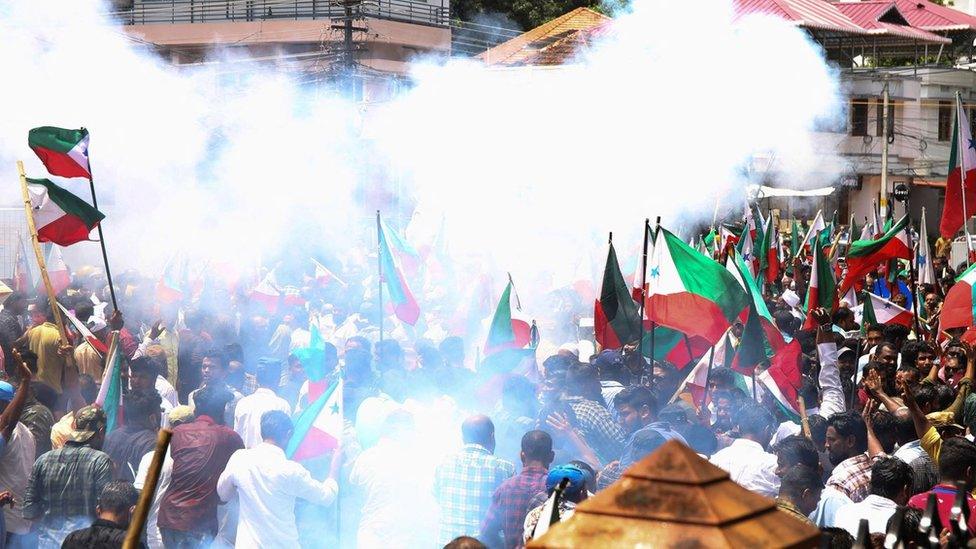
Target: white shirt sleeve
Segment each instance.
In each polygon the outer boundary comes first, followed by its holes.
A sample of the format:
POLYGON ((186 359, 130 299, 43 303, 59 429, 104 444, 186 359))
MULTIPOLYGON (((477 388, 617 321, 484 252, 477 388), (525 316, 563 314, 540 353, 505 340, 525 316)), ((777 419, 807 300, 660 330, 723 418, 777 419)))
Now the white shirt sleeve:
POLYGON ((328 478, 321 482, 315 480, 311 476, 308 470, 300 465, 294 468, 294 472, 291 477, 291 489, 296 496, 316 504, 327 505, 333 502, 337 496, 338 492, 338 486, 335 480, 328 478))
POLYGON ((237 464, 239 451, 236 451, 230 458, 224 470, 219 477, 216 489, 221 502, 227 503, 234 499, 237 495, 237 491, 235 481, 234 474, 237 464))
POLYGON ((818 352, 820 359, 820 367, 819 382, 821 389, 821 396, 820 415, 827 418, 836 413, 844 412, 846 408, 845 398, 840 379, 838 364, 838 352, 836 344, 832 342, 818 344, 818 352))

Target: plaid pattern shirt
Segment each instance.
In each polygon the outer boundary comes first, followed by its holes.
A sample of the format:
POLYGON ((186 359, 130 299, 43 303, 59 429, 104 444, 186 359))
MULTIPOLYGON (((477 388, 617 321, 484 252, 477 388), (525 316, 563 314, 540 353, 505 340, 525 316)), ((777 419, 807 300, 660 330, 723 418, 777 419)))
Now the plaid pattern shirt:
POLYGON ((586 399, 580 396, 563 397, 563 401, 571 407, 576 417, 581 436, 603 462, 609 462, 620 457, 622 453, 625 439, 625 434, 606 408, 594 401, 586 399))
POLYGON ((102 490, 113 478, 112 461, 106 453, 75 442, 67 442, 65 446, 42 455, 35 461, 24 500, 24 517, 32 520, 44 517, 44 522, 56 527, 66 519, 78 517, 94 518, 97 499, 102 490))
POLYGON ((872 458, 865 452, 846 459, 836 466, 827 481, 825 486, 831 486, 847 496, 855 503, 861 502, 870 494, 871 468, 874 462, 885 456, 879 455, 872 458))
POLYGON ((480 532, 480 526, 490 506, 493 495, 502 482, 514 475, 514 464, 494 456, 483 446, 476 444, 465 444, 461 451, 447 459, 436 468, 434 483, 434 493, 441 511, 439 533, 439 545, 443 546, 456 537, 465 535, 476 537, 480 532))
POLYGON ((498 537, 498 532, 501 531, 504 542, 502 547, 513 549, 519 546, 522 540, 524 520, 529 510, 529 503, 536 494, 545 491, 547 469, 539 466, 524 467, 518 475, 503 482, 495 492, 482 528, 483 535, 481 539, 486 540, 486 544, 493 547, 498 537))

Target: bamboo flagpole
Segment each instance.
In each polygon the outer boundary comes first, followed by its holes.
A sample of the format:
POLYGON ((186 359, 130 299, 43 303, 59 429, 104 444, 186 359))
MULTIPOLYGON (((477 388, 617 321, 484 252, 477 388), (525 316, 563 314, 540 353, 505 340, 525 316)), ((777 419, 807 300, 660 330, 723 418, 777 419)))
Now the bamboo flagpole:
MULTIPOLYGON (((646 278, 648 255, 649 236, 650 230, 649 219, 645 219, 641 263, 641 274, 638 310, 639 333, 638 348, 638 356, 642 362, 644 359, 643 351, 644 345, 644 323, 647 279, 646 278)), ((652 376, 653 374, 653 365, 654 357, 652 353, 650 361, 652 365, 652 376)))
POLYGON ((382 256, 382 238, 383 240, 380 210, 376 210, 376 216, 377 238, 377 264, 378 268, 377 275, 377 281, 379 316, 378 320, 379 324, 379 341, 382 342, 384 338, 384 333, 383 318, 384 314, 383 303, 383 279, 382 256))
POLYGON ((44 282, 50 307, 55 320, 63 343, 68 342, 62 315, 58 306, 55 293, 48 272, 38 238, 33 215, 33 208, 27 185, 26 175, 22 161, 17 160, 17 163, 28 228, 30 232, 34 250, 43 282, 44 282))
POLYGON ((140 538, 154 498, 166 454, 171 440, 172 432, 167 429, 161 429, 158 434, 157 443, 148 471, 147 476, 127 530, 123 545, 123 549, 135 549, 140 547, 140 538))

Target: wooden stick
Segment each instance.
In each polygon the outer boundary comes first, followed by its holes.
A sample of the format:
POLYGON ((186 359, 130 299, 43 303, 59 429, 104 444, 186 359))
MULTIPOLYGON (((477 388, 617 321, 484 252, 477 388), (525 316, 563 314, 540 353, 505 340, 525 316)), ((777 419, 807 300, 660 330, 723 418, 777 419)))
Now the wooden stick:
POLYGON ((797 395, 798 404, 800 409, 799 411, 801 419, 801 426, 803 435, 808 439, 812 440, 812 434, 810 429, 808 417, 806 411, 805 401, 803 396, 797 395))
POLYGON ((166 429, 161 429, 158 434, 157 443, 144 485, 130 522, 123 545, 123 549, 135 549, 139 547, 142 531, 145 525, 154 497, 166 454, 171 440, 172 432, 166 429))
POLYGON ((30 232, 35 253, 39 268, 47 293, 50 307, 60 333, 62 343, 68 342, 62 316, 56 300, 56 296, 48 273, 43 255, 38 238, 33 215, 33 208, 28 189, 25 171, 22 161, 18 160, 17 163, 28 228, 30 232))

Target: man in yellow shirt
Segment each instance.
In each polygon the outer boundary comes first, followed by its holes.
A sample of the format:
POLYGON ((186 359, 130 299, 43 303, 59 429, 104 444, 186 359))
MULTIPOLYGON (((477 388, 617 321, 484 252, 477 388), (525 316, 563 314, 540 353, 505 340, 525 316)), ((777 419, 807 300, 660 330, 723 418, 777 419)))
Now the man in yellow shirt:
POLYGON ((45 322, 30 329, 26 335, 27 343, 30 350, 37 355, 37 380, 46 384, 55 390, 60 395, 64 392, 63 384, 67 359, 59 351, 61 343, 61 335, 57 327, 54 323, 54 316, 50 309, 46 307, 45 314, 45 322))

